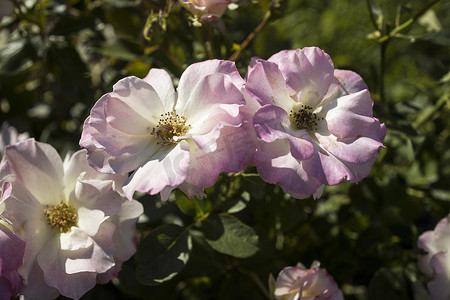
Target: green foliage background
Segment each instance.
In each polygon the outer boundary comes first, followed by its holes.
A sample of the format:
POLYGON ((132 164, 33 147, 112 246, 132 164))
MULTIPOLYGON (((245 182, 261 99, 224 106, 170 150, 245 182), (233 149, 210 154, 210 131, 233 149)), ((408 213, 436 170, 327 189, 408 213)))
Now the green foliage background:
POLYGON ((236 63, 243 77, 251 57, 256 56, 266 59, 280 50, 317 46, 329 53, 337 68, 354 70, 366 80, 374 100, 374 115, 387 125, 385 145, 370 175, 358 184, 343 183, 326 189, 320 200, 297 200, 285 195, 278 186, 263 183, 251 168, 243 174, 231 175, 223 174, 204 200, 190 200, 177 191, 168 202, 161 202, 157 196, 137 195, 145 207, 146 221, 138 225, 142 235, 137 254, 123 266, 119 279, 105 285, 98 285, 82 299, 270 299, 269 274, 276 276, 282 268, 301 262, 308 266, 316 259, 335 278, 347 299, 429 299, 425 285, 429 279, 418 271, 417 260, 421 254, 416 245, 418 236, 450 212, 450 72, 450 1, 422 0, 316 0, 283 0, 237 1, 238 8, 227 11, 220 21, 200 27, 193 26, 190 14, 176 2, 159 0, 17 0, 15 13, 2 19, 0 27, 0 119, 41 141, 52 144, 63 155, 69 151, 77 150, 83 122, 92 106, 101 95, 112 90, 112 85, 126 75, 144 77, 150 68, 164 68, 177 79, 189 64, 211 58, 229 59, 238 49, 236 63), (247 46, 241 44, 260 23, 261 28, 247 46))

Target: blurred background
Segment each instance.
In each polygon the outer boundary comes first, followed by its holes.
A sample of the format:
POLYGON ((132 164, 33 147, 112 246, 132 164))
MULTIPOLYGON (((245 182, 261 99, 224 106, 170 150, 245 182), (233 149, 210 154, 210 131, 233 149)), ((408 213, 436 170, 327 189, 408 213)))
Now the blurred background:
MULTIPOLYGON (((189 64, 213 58, 224 59, 234 58, 243 78, 251 58, 257 56, 266 59, 280 50, 317 46, 326 51, 332 58, 336 68, 353 70, 364 78, 374 100, 374 115, 388 128, 384 145, 370 175, 358 184, 343 183, 327 188, 320 199, 297 200, 285 195, 278 186, 265 184, 257 177, 248 178, 223 175, 215 186, 208 189, 209 199, 234 199, 245 204, 234 215, 255 230, 259 237, 260 250, 251 258, 237 259, 214 251, 192 233, 192 252, 185 268, 170 281, 149 288, 135 278, 136 260, 132 259, 125 265, 117 281, 94 288, 82 299, 266 299, 269 274, 276 276, 283 267, 301 262, 308 267, 316 259, 334 277, 347 299, 428 299, 425 283, 430 279, 418 271, 417 260, 421 254, 417 247, 417 238, 423 232, 434 228, 437 222, 449 213, 450 203, 450 0, 420 0, 286 0, 234 1, 220 20, 197 27, 188 11, 176 1, 150 0, 0 0, 0 110, 0 119, 40 141, 52 144, 61 154, 77 150, 83 123, 94 103, 120 79, 130 75, 144 77, 151 68, 164 68, 177 80, 189 64), (241 43, 250 35, 249 44, 241 43)), ((163 224, 177 223, 184 226, 190 222, 174 200, 161 203, 158 198, 146 195, 139 198, 146 208, 147 222, 139 225, 142 233, 163 224)), ((176 199, 186 197, 177 192, 176 199)))

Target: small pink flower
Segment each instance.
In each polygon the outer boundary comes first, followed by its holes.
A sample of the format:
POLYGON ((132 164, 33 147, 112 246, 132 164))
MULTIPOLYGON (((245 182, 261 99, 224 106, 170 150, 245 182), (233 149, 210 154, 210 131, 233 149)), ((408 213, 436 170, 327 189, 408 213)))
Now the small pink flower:
POLYGON ((268 60, 254 59, 250 65, 245 88, 249 95, 258 101, 262 107, 254 113, 253 122, 257 136, 261 142, 256 151, 255 160, 258 173, 267 183, 279 183, 286 192, 297 198, 305 198, 312 194, 316 197, 320 196, 323 185, 334 185, 343 180, 357 182, 369 174, 372 166, 378 156, 378 151, 385 136, 385 126, 372 116, 373 102, 365 84, 359 75, 351 71, 335 70, 330 57, 319 48, 310 47, 302 49, 282 51, 274 55, 268 60))
POLYGON ((23 262, 18 271, 24 280, 24 287, 19 293, 31 299, 54 299, 60 294, 77 300, 98 283, 104 283, 117 276, 123 262, 131 257, 136 251, 137 234, 135 228, 135 223, 144 210, 138 201, 128 201, 120 188, 128 177, 121 175, 100 174, 89 166, 86 157, 86 150, 81 150, 67 157, 63 162, 54 148, 47 144, 36 142, 33 138, 7 147, 0 168, 3 193, 2 199, 5 206, 2 216, 9 221, 15 233, 26 243, 23 262))
POLYGON ((181 4, 185 6, 190 12, 202 22, 210 22, 215 20, 221 17, 226 10, 227 6, 231 1, 229 0, 180 0, 181 4))
POLYGON ((450 296, 450 256, 449 252, 450 248, 450 215, 438 222, 438 223, 433 231, 426 231, 418 238, 418 247, 428 253, 419 259, 418 265, 421 271, 434 278, 428 283, 428 289, 433 300, 447 300, 450 296))
POLYGON ((171 191, 178 187, 190 197, 205 197, 203 189, 214 184, 221 172, 238 172, 242 170, 249 148, 246 142, 247 131, 242 128, 242 119, 239 109, 246 103, 240 89, 244 83, 233 63, 227 61, 212 60, 190 65, 182 75, 176 92, 168 73, 160 69, 152 69, 143 80, 132 76, 123 79, 114 85, 113 92, 107 93, 98 100, 84 124, 80 145, 88 150, 88 159, 91 165, 100 172, 122 174, 134 171, 122 189, 130 200, 136 190, 153 194, 160 193, 163 200, 167 199, 171 191))
POLYGON ((321 263, 314 261, 310 269, 307 269, 303 264, 298 263, 296 267, 285 267, 279 274, 276 281, 275 297, 278 300, 343 300, 343 295, 331 275, 329 275, 325 269, 319 267, 321 263))

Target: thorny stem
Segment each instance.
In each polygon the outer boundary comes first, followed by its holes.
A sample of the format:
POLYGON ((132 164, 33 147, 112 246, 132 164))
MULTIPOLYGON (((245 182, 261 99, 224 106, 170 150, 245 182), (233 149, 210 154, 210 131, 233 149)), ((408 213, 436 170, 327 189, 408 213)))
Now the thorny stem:
POLYGON ((238 50, 237 50, 230 56, 229 60, 234 61, 237 59, 242 52, 249 44, 261 30, 265 27, 269 20, 271 15, 271 11, 269 10, 268 10, 260 24, 254 29, 240 45, 238 50))
POLYGON ((381 101, 385 101, 385 91, 384 82, 386 54, 386 50, 388 43, 386 42, 380 44, 380 62, 379 81, 379 89, 380 97, 381 101))
POLYGON ((397 25, 394 29, 378 39, 378 43, 382 43, 387 42, 390 38, 394 37, 401 31, 405 29, 417 21, 418 17, 419 18, 429 9, 435 4, 439 2, 441 0, 434 0, 426 4, 420 9, 418 10, 416 14, 398 26, 397 25))
MULTIPOLYGON (((379 87, 380 99, 385 102, 385 94, 384 79, 385 69, 386 51, 389 40, 394 37, 398 37, 401 31, 412 25, 415 22, 429 9, 435 4, 441 0, 433 0, 423 6, 410 18, 401 24, 399 24, 400 17, 398 11, 397 14, 395 23, 396 27, 392 30, 390 30, 389 24, 386 24, 386 33, 382 36, 377 39, 377 41, 380 45, 380 62, 379 83, 379 87)), ((381 28, 379 28, 372 10, 372 6, 370 0, 366 0, 369 10, 371 20, 375 27, 380 32, 381 28)))
POLYGON ((370 3, 371 0, 366 0, 366 1, 368 8, 370 16, 370 18, 375 28, 375 29, 379 30, 378 25, 376 21, 375 17, 373 13, 371 1, 370 3))

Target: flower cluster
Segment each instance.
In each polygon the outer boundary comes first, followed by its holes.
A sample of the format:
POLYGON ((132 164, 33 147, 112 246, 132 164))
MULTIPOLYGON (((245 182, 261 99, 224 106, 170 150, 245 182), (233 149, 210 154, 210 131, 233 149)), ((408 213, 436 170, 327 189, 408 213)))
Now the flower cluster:
POLYGON ((269 183, 279 183, 286 192, 297 198, 319 197, 324 185, 334 185, 343 180, 357 182, 369 174, 385 135, 385 127, 372 114, 373 101, 361 77, 352 71, 335 70, 330 57, 317 47, 278 52, 268 60, 254 59, 251 64, 245 82, 240 76, 234 64, 230 61, 212 60, 194 64, 188 67, 181 77, 176 92, 167 71, 153 68, 145 78, 127 77, 114 85, 113 92, 107 93, 98 100, 84 124, 80 145, 88 150, 88 161, 97 171, 115 174, 134 172, 122 188, 130 200, 136 190, 160 195, 166 200, 171 190, 178 187, 190 197, 204 197, 204 187, 212 186, 221 172, 238 172, 248 165, 254 164, 262 178, 269 183))
POLYGON ((86 149, 67 156, 63 162, 54 148, 46 144, 29 139, 7 147, 1 165, 2 203, 5 207, 1 217, 10 224, 12 231, 26 244, 20 256, 22 244, 11 232, 1 239, 3 252, 3 242, 8 243, 8 250, 18 249, 15 256, 19 261, 9 261, 10 265, 2 265, 2 282, 9 278, 11 294, 16 294, 22 281, 16 282, 19 275, 23 278, 23 288, 20 289, 20 294, 33 299, 54 299, 60 294, 77 300, 97 283, 105 283, 117 276, 123 262, 131 257, 136 251, 137 236, 135 223, 144 210, 138 201, 128 201, 120 188, 126 179, 124 175, 106 175, 97 172, 88 165, 86 157, 86 149), (18 274, 4 274, 15 270, 18 274))
MULTIPOLYGON (((222 172, 240 172, 249 166, 255 166, 262 179, 269 183, 278 184, 294 198, 319 197, 325 185, 334 185, 343 180, 357 182, 369 174, 385 135, 385 128, 372 114, 372 99, 361 77, 354 72, 335 69, 329 56, 317 47, 278 52, 268 60, 253 58, 245 80, 241 77, 233 61, 211 60, 190 65, 182 75, 175 90, 170 74, 161 69, 151 69, 145 78, 127 77, 114 84, 113 91, 104 95, 96 102, 84 123, 80 143, 83 148, 62 161, 56 150, 49 145, 26 138, 4 124, 2 132, 1 149, 7 144, 0 167, 1 215, 4 226, 0 226, 0 289, 7 297, 18 293, 32 299, 52 299, 60 295, 77 299, 98 283, 104 283, 117 276, 122 264, 135 253, 137 238, 135 224, 143 211, 142 204, 132 199, 136 191, 159 195, 166 201, 172 190, 178 188, 190 198, 206 196, 204 189, 213 185, 222 172), (12 250, 16 253, 15 259, 6 261, 12 250)), ((284 269, 280 274, 275 294, 278 299, 322 298, 343 299, 333 279, 317 263, 309 270, 300 265, 284 269)), ((221 14, 227 1, 186 1, 210 15, 221 14), (200 9, 200 4, 213 6, 200 9)))
POLYGON ((428 289, 433 300, 449 299, 450 295, 450 288, 449 284, 450 278, 450 254, 448 253, 450 249, 450 216, 448 216, 439 221, 434 230, 424 232, 418 239, 418 247, 428 253, 419 259, 418 265, 421 271, 429 276, 432 276, 432 280, 428 284, 428 289))

